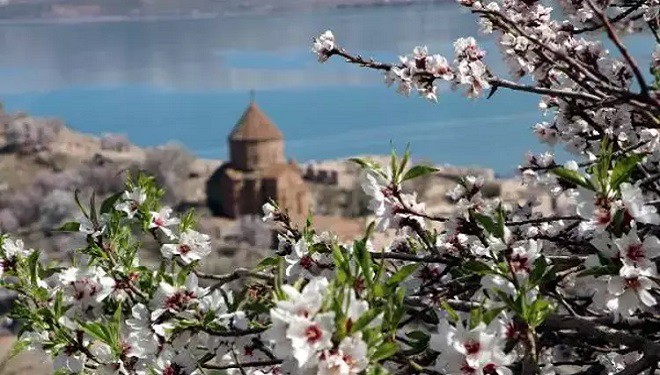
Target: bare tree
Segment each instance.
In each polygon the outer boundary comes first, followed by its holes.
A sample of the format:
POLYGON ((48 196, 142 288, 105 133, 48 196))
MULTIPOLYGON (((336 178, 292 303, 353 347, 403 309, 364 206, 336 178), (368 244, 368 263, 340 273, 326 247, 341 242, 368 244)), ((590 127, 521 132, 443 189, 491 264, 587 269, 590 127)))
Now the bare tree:
POLYGON ((172 205, 177 205, 182 202, 185 192, 182 191, 182 182, 188 178, 194 158, 186 149, 179 145, 174 143, 163 146, 148 149, 144 166, 145 171, 154 176, 159 184, 166 190, 165 201, 172 205))

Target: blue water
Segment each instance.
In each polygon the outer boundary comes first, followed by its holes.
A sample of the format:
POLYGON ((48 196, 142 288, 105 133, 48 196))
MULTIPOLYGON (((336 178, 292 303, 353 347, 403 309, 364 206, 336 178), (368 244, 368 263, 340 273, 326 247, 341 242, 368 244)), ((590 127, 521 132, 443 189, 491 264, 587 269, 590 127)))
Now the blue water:
MULTIPOLYGON (((136 144, 145 146, 158 145, 172 140, 182 144, 201 157, 226 158, 226 137, 248 102, 250 89, 256 90, 256 101, 285 133, 287 155, 300 161, 344 157, 360 154, 381 154, 389 152, 390 142, 402 150, 409 141, 415 158, 457 165, 478 165, 492 168, 502 174, 511 174, 528 150, 546 150, 532 135, 530 127, 543 118, 537 110, 538 97, 502 91, 489 100, 472 101, 448 90, 441 92, 440 104, 432 104, 418 98, 404 98, 384 86, 380 75, 334 61, 319 65, 309 50, 311 37, 328 28, 332 28, 345 47, 379 59, 394 60, 398 54, 407 53, 417 44, 427 44, 434 51, 451 56, 451 43, 456 37, 477 34, 474 19, 453 4, 401 8, 382 8, 251 16, 210 20, 55 25, 0 25, 0 99, 9 111, 24 110, 37 115, 62 118, 72 127, 83 132, 97 134, 109 132, 125 134, 136 144)), ((500 69, 495 52, 489 59, 500 69)))

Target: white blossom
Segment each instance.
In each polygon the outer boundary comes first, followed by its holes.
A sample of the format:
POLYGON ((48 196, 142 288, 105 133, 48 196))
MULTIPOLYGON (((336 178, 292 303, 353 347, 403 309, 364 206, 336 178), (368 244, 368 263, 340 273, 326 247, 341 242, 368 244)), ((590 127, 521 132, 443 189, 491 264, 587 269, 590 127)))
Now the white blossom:
POLYGON ((483 373, 503 375, 513 375, 512 371, 506 366, 512 363, 513 359, 511 356, 504 354, 505 340, 498 334, 503 330, 498 326, 501 324, 499 319, 494 319, 490 326, 480 323, 470 330, 460 322, 454 327, 444 318, 439 324, 438 333, 431 335, 430 348, 440 353, 436 361, 436 368, 449 374, 457 375, 483 373))
POLYGON ((56 275, 57 282, 64 293, 66 301, 73 304, 78 307, 77 311, 83 312, 89 309, 98 307, 100 303, 112 293, 115 285, 115 280, 107 275, 105 271, 98 267, 83 268, 71 267, 56 275))
POLYGON ((639 310, 645 310, 656 305, 657 301, 650 291, 655 285, 646 271, 629 265, 625 265, 620 269, 619 275, 607 276, 607 290, 599 290, 594 297, 594 302, 598 305, 604 306, 608 310, 614 314, 615 318, 629 318, 639 310))
POLYGON ((181 233, 177 244, 165 244, 161 246, 161 253, 165 258, 170 259, 177 254, 185 264, 189 264, 194 261, 198 261, 204 258, 210 254, 212 250, 210 239, 208 235, 200 233, 191 229, 188 229, 181 233))
POLYGON ((264 214, 264 215, 262 219, 264 222, 271 222, 275 219, 275 214, 277 211, 276 207, 272 204, 272 203, 268 202, 264 204, 263 203, 262 210, 264 214))
POLYGON ((298 361, 299 367, 304 368, 315 366, 318 362, 318 355, 323 351, 332 347, 332 335, 334 331, 334 312, 316 314, 312 319, 299 316, 293 316, 286 331, 286 337, 291 340, 291 345, 293 349, 293 357, 298 361))
POLYGON ((329 54, 335 47, 335 38, 333 34, 330 30, 327 30, 317 38, 315 38, 312 50, 317 55, 320 62, 325 62, 329 58, 329 54))
POLYGON ((625 234, 620 238, 614 240, 622 260, 625 265, 645 269, 650 276, 656 276, 657 272, 655 264, 652 260, 660 255, 660 241, 656 236, 649 235, 642 241, 638 236, 636 228, 632 228, 628 234, 625 234))
POLYGON ((168 237, 172 237, 173 233, 169 227, 179 224, 179 219, 175 217, 171 217, 172 212, 172 208, 168 207, 164 207, 157 212, 152 211, 150 214, 150 220, 149 229, 157 229, 161 231, 164 235, 168 237))
POLYGON ((115 204, 115 209, 121 211, 125 212, 128 218, 131 220, 138 211, 140 206, 147 200, 147 194, 141 187, 137 187, 130 191, 126 191, 122 194, 120 202, 115 204))
POLYGON ((622 183, 620 187, 621 191, 621 198, 623 206, 630 215, 638 222, 648 224, 660 224, 660 215, 655 207, 645 203, 641 188, 639 186, 635 186, 629 183, 622 183))

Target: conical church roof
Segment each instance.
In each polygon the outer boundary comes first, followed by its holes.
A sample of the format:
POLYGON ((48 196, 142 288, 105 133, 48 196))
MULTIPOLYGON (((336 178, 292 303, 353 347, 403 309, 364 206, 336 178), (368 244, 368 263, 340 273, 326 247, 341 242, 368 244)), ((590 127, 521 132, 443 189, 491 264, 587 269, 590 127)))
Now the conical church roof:
POLYGON ((229 137, 230 140, 243 141, 255 141, 278 140, 283 139, 283 135, 277 127, 261 110, 254 102, 251 102, 232 131, 229 137))

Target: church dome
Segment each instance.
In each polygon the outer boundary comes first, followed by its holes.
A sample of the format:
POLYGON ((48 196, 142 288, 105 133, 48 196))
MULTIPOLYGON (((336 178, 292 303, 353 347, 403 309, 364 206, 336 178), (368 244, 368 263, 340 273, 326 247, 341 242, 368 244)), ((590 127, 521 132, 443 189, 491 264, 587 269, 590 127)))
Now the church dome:
POLYGON ((283 134, 278 128, 261 110, 253 101, 244 112, 229 136, 230 141, 258 141, 279 140, 283 140, 283 134))

